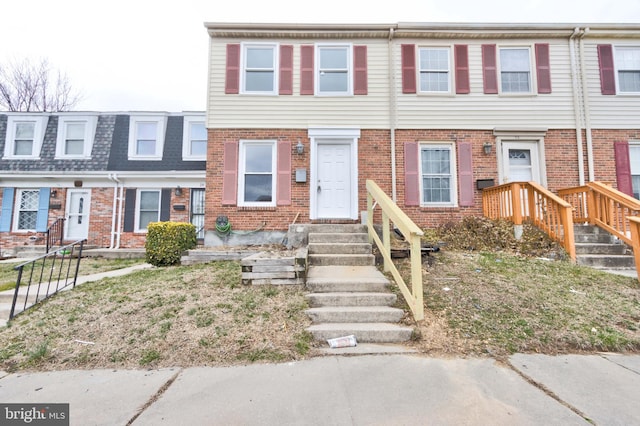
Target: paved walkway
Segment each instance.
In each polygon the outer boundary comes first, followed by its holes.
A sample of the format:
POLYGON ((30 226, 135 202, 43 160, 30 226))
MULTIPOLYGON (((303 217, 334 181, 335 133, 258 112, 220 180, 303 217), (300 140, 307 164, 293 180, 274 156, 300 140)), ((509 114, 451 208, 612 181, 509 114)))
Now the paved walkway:
POLYGON ((505 365, 490 359, 441 359, 410 355, 329 356, 298 362, 218 368, 208 367, 201 368, 123 371, 110 370, 7 374, 0 378, 0 403, 69 403, 71 424, 76 425, 341 425, 623 425, 640 424, 640 356, 625 356, 617 354, 552 356, 516 354, 505 365))

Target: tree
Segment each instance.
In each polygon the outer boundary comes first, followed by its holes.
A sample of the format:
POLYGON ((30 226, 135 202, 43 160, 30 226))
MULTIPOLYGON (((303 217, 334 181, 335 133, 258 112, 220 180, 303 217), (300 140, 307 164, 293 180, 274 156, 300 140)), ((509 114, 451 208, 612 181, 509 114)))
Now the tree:
POLYGON ((68 111, 74 108, 81 99, 80 94, 73 90, 68 76, 58 70, 53 70, 47 59, 41 59, 37 62, 33 62, 28 59, 24 59, 20 61, 11 61, 0 65, 0 109, 11 111, 33 111, 48 112, 68 111))

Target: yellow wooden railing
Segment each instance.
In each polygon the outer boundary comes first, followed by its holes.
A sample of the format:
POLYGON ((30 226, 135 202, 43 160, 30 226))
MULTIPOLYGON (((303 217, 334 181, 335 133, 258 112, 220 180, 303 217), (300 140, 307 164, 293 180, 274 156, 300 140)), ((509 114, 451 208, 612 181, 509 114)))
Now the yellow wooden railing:
POLYGON ((553 239, 559 242, 574 261, 576 257, 573 226, 572 205, 549 191, 535 182, 514 182, 484 189, 482 193, 484 215, 492 219, 507 219, 519 226, 525 221, 529 221, 544 231, 553 239))
POLYGON ((424 310, 422 276, 421 243, 422 230, 384 193, 374 181, 366 180, 367 196, 367 224, 370 243, 374 240, 384 259, 384 271, 392 274, 411 310, 416 321, 424 319, 424 310), (394 264, 391 257, 390 221, 398 228, 410 245, 411 280, 409 288, 394 264), (373 227, 374 210, 377 205, 381 208, 382 220, 382 241, 373 227))
POLYGON ((632 236, 632 229, 634 221, 630 221, 630 217, 640 215, 640 201, 621 192, 601 182, 590 182, 583 186, 563 189, 558 192, 559 196, 574 206, 573 218, 575 223, 587 223, 601 227, 628 244, 635 247, 632 236))

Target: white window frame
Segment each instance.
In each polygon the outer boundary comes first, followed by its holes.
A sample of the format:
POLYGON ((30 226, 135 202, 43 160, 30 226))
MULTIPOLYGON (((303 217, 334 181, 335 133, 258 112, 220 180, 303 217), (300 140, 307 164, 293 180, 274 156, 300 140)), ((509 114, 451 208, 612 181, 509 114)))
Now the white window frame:
POLYGON ((242 54, 241 57, 240 90, 240 94, 263 95, 273 96, 278 95, 279 79, 279 44, 275 43, 241 43, 241 50, 242 54), (264 90, 256 91, 251 91, 246 89, 246 74, 248 71, 247 67, 248 49, 253 48, 271 48, 273 53, 273 67, 270 69, 259 69, 265 72, 269 70, 273 72, 273 87, 271 91, 264 90))
MULTIPOLYGON (((640 150, 640 140, 630 140, 629 143, 629 158, 632 186, 633 196, 640 192, 640 187, 636 188, 633 184, 633 176, 640 176, 640 161, 635 163, 633 162, 632 160, 631 149, 640 150)), ((638 198, 640 197, 635 197, 638 198)))
POLYGON ((417 80, 418 84, 418 92, 424 94, 437 94, 450 95, 452 92, 452 74, 453 76, 452 67, 452 50, 451 46, 418 46, 417 70, 418 72, 417 80), (421 58, 422 52, 428 50, 447 51, 447 91, 426 91, 421 90, 421 73, 441 73, 443 70, 429 69, 422 70, 421 65, 421 58))
POLYGON ((247 207, 276 207, 277 170, 277 140, 240 140, 238 176, 238 206, 247 207), (271 201, 257 202, 256 201, 250 202, 245 201, 244 198, 246 163, 246 147, 252 145, 270 145, 272 150, 272 167, 271 174, 272 176, 271 201))
POLYGON ((350 43, 318 43, 315 45, 314 72, 314 76, 315 94, 319 96, 353 96, 353 45, 350 43), (332 49, 345 49, 347 55, 346 62, 347 66, 346 70, 347 86, 347 91, 320 91, 320 76, 323 71, 320 67, 320 57, 322 49, 332 49))
POLYGON ((157 188, 139 188, 136 195, 135 218, 135 223, 134 232, 139 233, 145 233, 148 231, 147 228, 140 228, 140 208, 141 198, 142 192, 156 192, 158 195, 158 201, 157 218, 156 222, 160 220, 162 203, 162 190, 157 188))
POLYGON ((13 223, 12 228, 13 232, 21 233, 34 232, 36 231, 37 223, 37 216, 39 208, 39 204, 40 190, 36 188, 17 188, 16 191, 16 195, 14 203, 14 212, 13 223), (36 216, 36 220, 34 228, 30 229, 18 229, 20 215, 22 211, 33 211, 31 210, 20 210, 20 206, 22 198, 22 194, 26 191, 32 191, 38 193, 38 195, 35 210, 36 216))
POLYGON ((97 123, 97 116, 58 116, 58 124, 56 150, 56 154, 55 158, 60 159, 87 159, 91 158, 91 154, 97 123), (76 124, 81 123, 85 125, 84 134, 83 153, 78 155, 76 154, 65 154, 67 124, 76 124))
MULTIPOLYGON (((618 52, 625 50, 636 50, 640 53, 640 45, 617 45, 613 46, 614 52, 613 51, 614 65, 615 75, 616 93, 623 95, 640 95, 640 89, 637 91, 622 91, 619 80, 619 75, 620 71, 625 70, 620 67, 618 59, 618 52)), ((636 71, 640 72, 640 68, 636 71)))
POLYGON ((129 131, 128 156, 128 160, 149 160, 158 161, 162 160, 164 143, 166 128, 166 116, 148 115, 144 115, 134 116, 130 116, 129 131), (137 125, 140 123, 154 123, 156 127, 155 153, 152 155, 139 155, 136 153, 137 137, 137 125))
MULTIPOLYGON (((206 150, 204 155, 195 155, 191 154, 191 145, 193 140, 191 136, 191 125, 200 123, 204 125, 206 133, 206 121, 204 116, 185 116, 183 122, 183 148, 182 155, 184 161, 206 161, 206 150)), ((205 144, 207 143, 207 139, 205 139, 205 144)))
POLYGON ((457 192, 457 180, 458 180, 455 144, 452 142, 431 142, 427 141, 419 143, 419 156, 418 160, 419 166, 419 179, 420 203, 422 207, 454 207, 458 205, 457 192), (424 174, 422 164, 422 152, 424 148, 429 149, 445 149, 449 150, 450 156, 449 160, 450 164, 450 202, 426 202, 424 199, 423 176, 424 174))
POLYGON ((500 95, 517 96, 530 96, 537 93, 536 81, 536 64, 533 46, 529 45, 504 45, 502 46, 497 46, 498 87, 500 95), (529 91, 523 92, 504 91, 502 81, 502 69, 501 50, 523 50, 525 49, 528 51, 529 65, 529 91))
POLYGON ((48 116, 20 115, 9 115, 7 122, 7 129, 6 133, 4 159, 39 159, 44 137, 45 131, 48 120, 48 116), (29 155, 14 155, 16 126, 20 123, 32 123, 34 126, 34 137, 32 147, 32 153, 29 155))

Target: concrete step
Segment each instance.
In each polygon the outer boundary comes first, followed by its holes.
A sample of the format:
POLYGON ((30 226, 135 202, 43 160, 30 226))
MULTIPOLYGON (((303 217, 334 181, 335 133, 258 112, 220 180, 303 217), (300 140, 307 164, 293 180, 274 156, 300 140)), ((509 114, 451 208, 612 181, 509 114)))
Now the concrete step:
POLYGON ((344 306, 392 306, 397 300, 397 296, 392 293, 368 292, 335 292, 333 293, 311 293, 306 296, 310 306, 315 307, 344 306))
POLYGON ((215 261, 232 260, 240 260, 251 255, 259 252, 256 250, 188 250, 181 258, 181 265, 190 265, 202 263, 206 263, 215 261))
POLYGON ((314 293, 356 292, 386 292, 390 283, 388 279, 373 266, 311 266, 308 271, 306 285, 309 290, 314 293))
POLYGON ((368 243, 368 233, 340 233, 336 232, 324 233, 318 233, 314 232, 309 234, 308 238, 309 244, 316 243, 368 243))
POLYGON ((305 313, 312 319, 313 323, 395 323, 401 320, 404 313, 403 310, 386 306, 338 306, 336 307, 317 307, 306 310, 305 313))
POLYGON ((613 238, 610 234, 606 233, 597 233, 593 234, 574 234, 574 239, 575 243, 603 244, 610 244, 614 242, 613 238))
POLYGON ((622 255, 626 254, 627 247, 623 244, 611 244, 597 243, 589 244, 583 243, 575 244, 576 254, 580 255, 585 254, 591 254, 622 255))
POLYGON ((583 255, 577 256, 577 264, 597 268, 605 269, 628 268, 635 268, 635 261, 633 256, 605 255, 591 254, 593 255, 583 255))
POLYGON ((309 233, 341 233, 345 234, 352 233, 360 233, 367 234, 367 229, 366 225, 358 224, 311 224, 313 225, 308 225, 309 233))
POLYGON ((574 235, 593 234, 599 234, 610 235, 608 232, 603 229, 599 227, 594 225, 578 224, 574 225, 574 235))
POLYGON ((402 342, 410 340, 413 330, 412 328, 388 323, 323 323, 319 324, 315 324, 307 328, 316 340, 324 341, 328 339, 351 335, 356 337, 357 342, 368 343, 391 343, 402 342))
POLYGON ((406 354, 417 353, 418 351, 403 345, 396 344, 374 343, 362 343, 358 342, 357 346, 353 347, 333 348, 323 347, 325 348, 319 348, 320 355, 328 355, 332 356, 337 355, 373 355, 396 354, 406 354))
POLYGON ((373 266, 375 263, 375 257, 371 254, 352 254, 348 255, 344 254, 309 254, 308 259, 310 266, 373 266))
POLYGON ((309 243, 308 248, 308 253, 311 254, 372 254, 372 245, 368 243, 338 243, 332 242, 330 243, 309 243))

